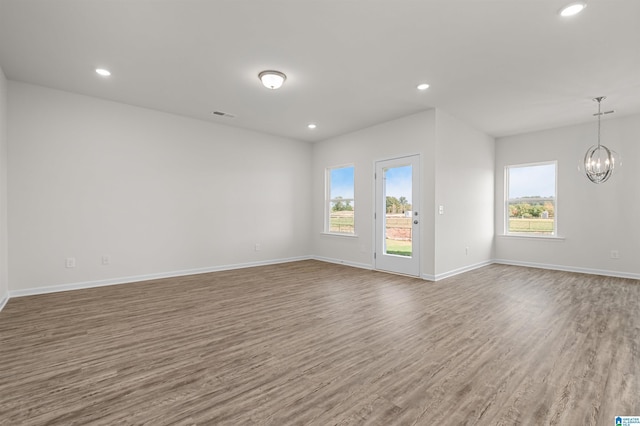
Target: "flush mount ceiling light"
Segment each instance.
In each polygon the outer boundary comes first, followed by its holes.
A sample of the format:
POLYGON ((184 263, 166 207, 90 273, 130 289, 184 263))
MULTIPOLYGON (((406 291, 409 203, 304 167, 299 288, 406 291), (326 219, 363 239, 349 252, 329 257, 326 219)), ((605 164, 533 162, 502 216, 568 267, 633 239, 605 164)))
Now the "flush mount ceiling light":
POLYGON ((101 68, 97 68, 95 71, 97 74, 103 77, 107 77, 111 75, 111 73, 109 70, 101 68))
POLYGON ((259 77, 263 84, 266 88, 274 90, 280 88, 283 84, 286 79, 286 75, 281 72, 273 70, 267 70, 259 73, 259 77))
POLYGON ((559 13, 561 17, 566 17, 573 16, 579 13, 586 8, 586 3, 584 2, 574 2, 562 8, 559 13))
POLYGON ((584 161, 580 164, 580 168, 584 167, 584 172, 590 181, 597 184, 606 182, 611 176, 616 166, 621 167, 621 160, 619 155, 614 151, 601 144, 601 116, 610 112, 601 113, 601 101, 606 98, 604 96, 592 99, 598 103, 598 144, 590 147, 587 151, 584 157, 584 161))
POLYGON ((306 126, 310 129, 316 129, 317 127, 317 125, 313 123, 311 123, 306 126))
POLYGON ((420 83, 422 84, 417 85, 417 89, 423 91, 429 88, 430 87, 429 84, 425 83, 420 83))

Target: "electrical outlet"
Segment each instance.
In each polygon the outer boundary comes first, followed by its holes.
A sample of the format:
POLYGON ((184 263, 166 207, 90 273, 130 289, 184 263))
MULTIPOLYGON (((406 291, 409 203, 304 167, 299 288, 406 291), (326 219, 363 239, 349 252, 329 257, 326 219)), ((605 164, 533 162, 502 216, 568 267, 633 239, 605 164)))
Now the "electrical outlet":
POLYGON ((103 255, 101 258, 101 264, 106 266, 110 264, 110 256, 108 255, 103 255))
POLYGON ((619 251, 617 250, 611 250, 610 254, 610 258, 613 259, 619 259, 620 257, 619 251))
POLYGON ((76 266, 76 259, 73 257, 68 257, 70 258, 66 258, 66 263, 65 261, 66 268, 75 268, 76 266))
POLYGON ((256 252, 257 251, 260 251, 261 249, 261 245, 260 243, 256 243, 254 248, 256 252))
POLYGON ((440 215, 443 215, 444 213, 444 207, 443 205, 439 205, 438 211, 440 215))

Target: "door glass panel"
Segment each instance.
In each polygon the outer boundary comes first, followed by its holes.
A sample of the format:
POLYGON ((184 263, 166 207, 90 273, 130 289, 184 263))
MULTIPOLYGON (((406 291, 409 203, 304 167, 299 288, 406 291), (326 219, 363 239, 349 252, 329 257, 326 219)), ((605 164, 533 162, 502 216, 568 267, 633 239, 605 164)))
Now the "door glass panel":
POLYGON ((385 235, 384 254, 410 257, 412 257, 412 202, 411 198, 412 194, 412 165, 405 166, 384 168, 384 192, 383 196, 386 201, 385 228, 385 235))

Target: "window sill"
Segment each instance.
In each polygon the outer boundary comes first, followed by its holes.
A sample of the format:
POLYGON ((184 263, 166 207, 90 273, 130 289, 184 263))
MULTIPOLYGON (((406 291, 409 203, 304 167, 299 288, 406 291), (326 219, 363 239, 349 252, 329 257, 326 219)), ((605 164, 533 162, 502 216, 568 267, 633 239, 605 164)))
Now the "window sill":
POLYGON ((497 237, 501 238, 512 239, 535 240, 542 240, 555 241, 559 242, 565 240, 565 237, 549 235, 538 235, 516 234, 498 234, 497 237))
POLYGON ((346 238, 356 238, 359 236, 356 234, 348 234, 324 232, 321 232, 321 235, 326 236, 332 236, 346 238))

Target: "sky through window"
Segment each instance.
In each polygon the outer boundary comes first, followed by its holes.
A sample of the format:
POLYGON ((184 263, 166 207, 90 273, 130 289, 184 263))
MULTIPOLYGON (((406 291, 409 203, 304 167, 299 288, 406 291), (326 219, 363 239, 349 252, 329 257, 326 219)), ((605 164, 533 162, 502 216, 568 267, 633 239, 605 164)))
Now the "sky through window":
POLYGON ((528 197, 554 197, 556 192, 555 183, 556 180, 555 175, 556 169, 555 164, 543 164, 545 165, 509 167, 509 199, 528 197))

